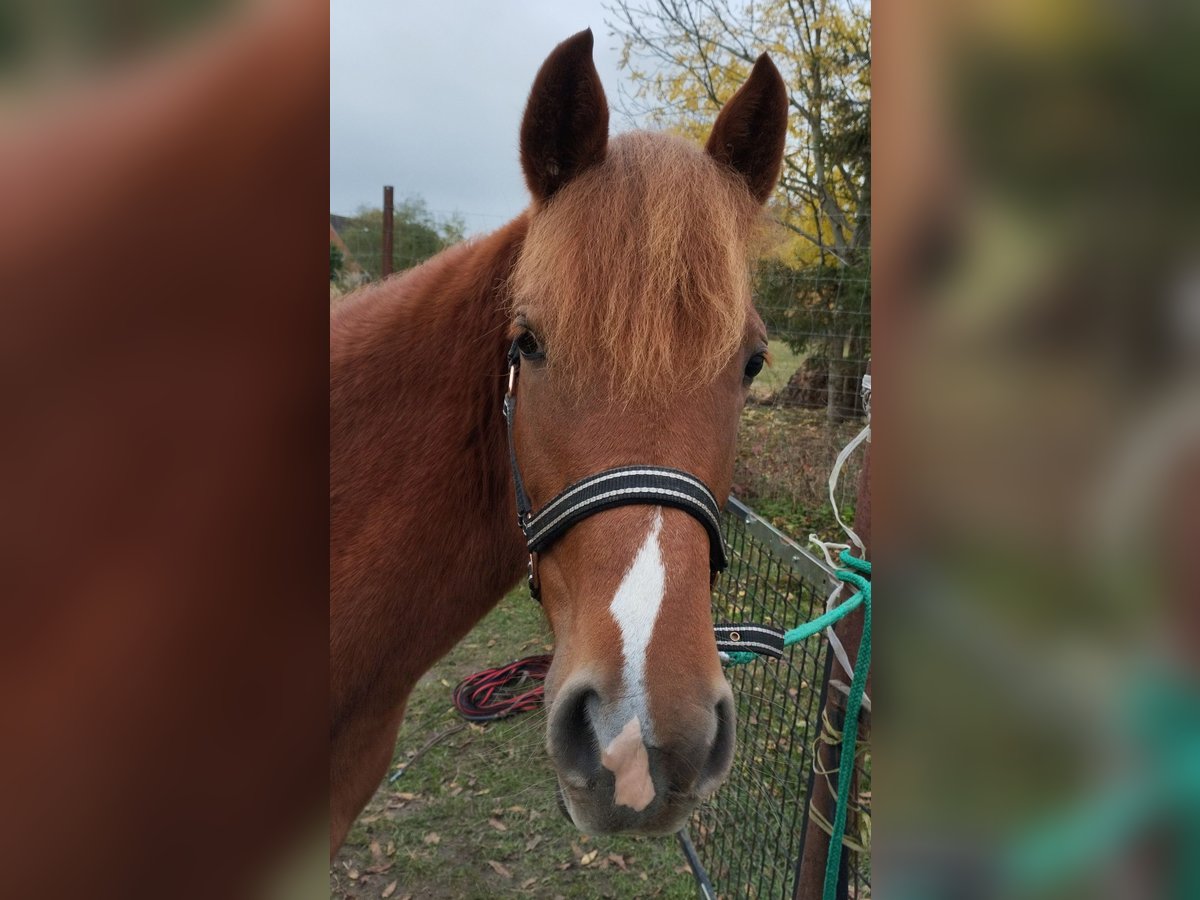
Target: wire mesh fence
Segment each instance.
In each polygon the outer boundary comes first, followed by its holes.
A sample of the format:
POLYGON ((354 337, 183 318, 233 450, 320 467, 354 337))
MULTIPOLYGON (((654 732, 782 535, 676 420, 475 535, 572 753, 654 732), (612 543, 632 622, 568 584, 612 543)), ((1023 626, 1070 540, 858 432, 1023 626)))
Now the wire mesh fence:
MULTIPOLYGON (((710 880, 717 897, 792 898, 796 889, 803 838, 806 827, 814 747, 821 734, 820 709, 827 678, 827 643, 816 637, 790 647, 781 661, 763 660, 728 670, 737 706, 738 749, 729 782, 695 813, 688 829, 695 851, 693 868, 701 885, 710 880)), ((738 500, 731 498, 725 510, 723 526, 731 563, 712 594, 715 621, 761 622, 785 629, 820 615, 832 581, 827 568, 738 500)), ((868 855, 847 851, 848 897, 870 897, 868 855)), ((869 765, 860 767, 857 800, 862 805, 869 796, 869 765)))

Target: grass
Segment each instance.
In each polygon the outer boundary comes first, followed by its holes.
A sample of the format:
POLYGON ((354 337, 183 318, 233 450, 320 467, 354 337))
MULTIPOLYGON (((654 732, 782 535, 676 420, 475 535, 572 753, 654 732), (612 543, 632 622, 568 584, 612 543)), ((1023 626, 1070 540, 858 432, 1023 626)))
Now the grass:
MULTIPOLYGON (((416 759, 393 784, 386 779, 353 828, 329 872, 331 898, 492 898, 496 896, 618 898, 694 898, 696 889, 675 838, 591 837, 583 836, 560 814, 555 800, 553 771, 543 748, 544 719, 540 713, 529 713, 483 727, 470 725, 443 738, 416 759)), ((510 594, 474 631, 424 677, 413 692, 397 745, 391 773, 426 743, 462 723, 450 704, 453 686, 478 669, 550 650, 550 637, 539 606, 521 589, 510 594)))

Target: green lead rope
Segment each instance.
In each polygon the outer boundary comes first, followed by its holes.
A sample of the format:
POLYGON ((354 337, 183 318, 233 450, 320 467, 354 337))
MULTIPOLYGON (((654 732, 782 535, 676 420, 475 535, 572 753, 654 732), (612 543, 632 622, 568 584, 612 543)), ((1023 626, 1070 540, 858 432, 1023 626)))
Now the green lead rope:
POLYGON ((1001 872, 1007 885, 1018 892, 1045 892, 1114 858, 1142 836, 1157 832, 1175 840, 1174 884, 1167 886, 1166 897, 1200 898, 1200 856, 1194 850, 1200 843, 1200 703, 1195 684, 1181 672, 1157 667, 1139 675, 1130 692, 1128 730, 1138 738, 1142 758, 1133 769, 1063 813, 1026 829, 1010 840, 1001 858, 1001 872))
MULTIPOLYGON (((819 617, 786 632, 784 636, 784 647, 790 646, 823 631, 860 606, 864 607, 863 631, 856 659, 846 707, 838 779, 837 797, 824 881, 823 900, 835 900, 854 764, 859 718, 871 654, 871 633, 872 615, 870 578, 872 567, 871 562, 851 556, 848 549, 841 552, 839 559, 847 568, 836 571, 836 577, 856 588, 856 593, 838 606, 819 617)), ((730 666, 749 663, 757 658, 757 654, 746 652, 730 652, 725 663, 730 666)))

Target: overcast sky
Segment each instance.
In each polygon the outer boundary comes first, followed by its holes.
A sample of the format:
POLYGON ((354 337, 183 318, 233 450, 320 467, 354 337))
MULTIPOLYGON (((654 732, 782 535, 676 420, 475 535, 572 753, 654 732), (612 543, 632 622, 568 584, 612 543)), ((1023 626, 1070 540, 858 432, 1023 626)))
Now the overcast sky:
MULTIPOLYGON (((593 55, 610 103, 617 97, 619 38, 609 35, 599 0, 434 0, 331 0, 330 173, 330 212, 348 215, 361 205, 381 206, 383 184, 395 185, 397 199, 419 194, 436 213, 461 212, 472 234, 498 227, 529 203, 518 160, 518 131, 525 101, 540 63, 558 42, 589 26, 597 38, 593 55)), ((629 126, 614 113, 609 129, 624 130, 629 126)))

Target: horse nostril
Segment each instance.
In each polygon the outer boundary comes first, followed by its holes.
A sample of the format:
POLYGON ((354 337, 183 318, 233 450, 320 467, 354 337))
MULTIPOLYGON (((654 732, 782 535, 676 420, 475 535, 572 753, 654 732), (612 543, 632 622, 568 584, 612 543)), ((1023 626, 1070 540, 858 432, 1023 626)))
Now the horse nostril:
POLYGON ((697 788, 700 794, 711 793, 725 778, 732 763, 735 746, 735 714, 732 699, 726 695, 716 705, 717 731, 706 761, 697 780, 697 788))
POLYGON ((592 724, 593 711, 599 704, 599 696, 594 690, 583 688, 560 699, 556 710, 552 718, 549 741, 551 753, 564 776, 568 774, 581 779, 589 779, 598 774, 600 763, 599 742, 592 724))

